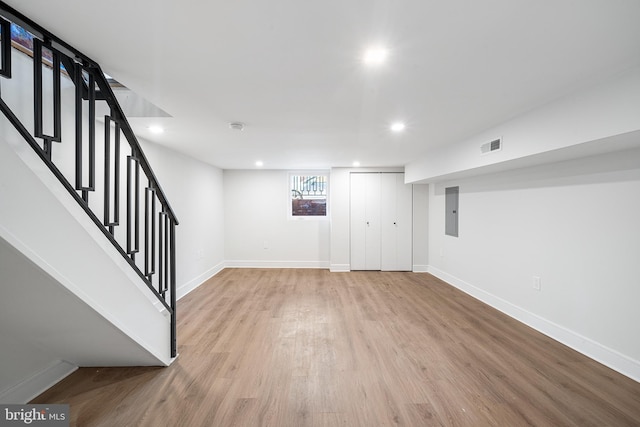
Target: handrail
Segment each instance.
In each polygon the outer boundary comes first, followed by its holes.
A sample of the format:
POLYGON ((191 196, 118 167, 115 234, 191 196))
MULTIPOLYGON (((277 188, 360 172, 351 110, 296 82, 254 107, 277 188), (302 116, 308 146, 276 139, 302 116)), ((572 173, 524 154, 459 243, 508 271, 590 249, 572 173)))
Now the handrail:
POLYGON ((23 28, 33 35, 34 97, 33 133, 29 130, 0 95, 0 110, 87 214, 145 283, 171 315, 171 356, 177 355, 176 337, 175 228, 178 221, 140 145, 99 64, 0 0, 0 22, 2 34, 0 78, 11 79, 11 33, 7 30, 10 22, 23 28), (61 172, 52 159, 53 142, 62 143, 61 67, 75 87, 75 112, 73 120, 75 125, 75 175, 72 179, 61 172), (103 189, 96 186, 96 130, 96 102, 105 102, 111 113, 105 117, 103 147, 104 174, 103 189), (48 135, 43 128, 44 101, 43 90, 43 50, 51 55, 52 93, 46 99, 52 101, 48 112, 52 115, 53 129, 48 135), (103 192, 102 221, 90 205, 89 196, 103 192), (121 135, 130 146, 130 154, 121 153, 121 135), (121 183, 120 176, 124 171, 120 167, 120 162, 126 162, 126 183, 121 183), (124 195, 126 214, 122 216, 120 202, 124 195), (144 193, 144 208, 140 207, 140 193, 144 193), (148 183, 140 182, 140 169, 148 183), (126 234, 119 231, 122 225, 126 225, 126 234), (88 104, 88 118, 84 111, 84 104, 88 104), (143 255, 143 263, 135 254, 143 255), (161 210, 156 210, 156 200, 161 210), (139 244, 142 233, 143 245, 139 244), (88 132, 83 132, 86 123, 88 132))

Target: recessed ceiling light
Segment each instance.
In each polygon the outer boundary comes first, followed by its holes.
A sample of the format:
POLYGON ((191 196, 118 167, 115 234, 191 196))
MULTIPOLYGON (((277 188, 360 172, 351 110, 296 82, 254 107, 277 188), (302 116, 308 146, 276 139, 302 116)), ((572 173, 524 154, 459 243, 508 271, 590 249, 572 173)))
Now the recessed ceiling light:
POLYGON ((360 166, 360 162, 359 161, 355 161, 351 164, 355 167, 359 167, 360 166))
POLYGON ((160 126, 156 125, 149 126, 149 131, 154 134, 160 134, 164 133, 164 128, 160 126))
POLYGON ((229 122, 229 127, 234 130, 241 131, 243 130, 245 126, 244 123, 240 122, 231 122, 230 124, 229 122))
POLYGON ((404 123, 400 122, 396 122, 392 124, 390 128, 393 132, 402 132, 405 128, 406 127, 404 123))
POLYGON ((255 164, 258 167, 262 167, 264 165, 263 161, 256 161, 255 164))
POLYGON ((388 50, 383 47, 373 47, 366 50, 363 57, 363 61, 368 65, 379 65, 385 62, 388 56, 388 50))

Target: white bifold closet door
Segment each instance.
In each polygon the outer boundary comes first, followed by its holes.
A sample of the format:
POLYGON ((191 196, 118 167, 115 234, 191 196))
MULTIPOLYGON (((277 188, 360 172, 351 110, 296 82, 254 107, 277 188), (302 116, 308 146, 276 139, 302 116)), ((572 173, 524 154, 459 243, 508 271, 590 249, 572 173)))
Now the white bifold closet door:
POLYGON ((412 186, 404 184, 404 173, 386 173, 381 175, 381 214, 381 264, 380 269, 384 271, 412 271, 412 186))
POLYGON ((351 175, 351 270, 381 270, 381 265, 380 195, 380 174, 374 173, 359 173, 351 175))
POLYGON ((371 270, 410 271, 412 267, 412 186, 404 184, 404 173, 351 173, 351 237, 351 255, 350 266, 351 270, 371 270))

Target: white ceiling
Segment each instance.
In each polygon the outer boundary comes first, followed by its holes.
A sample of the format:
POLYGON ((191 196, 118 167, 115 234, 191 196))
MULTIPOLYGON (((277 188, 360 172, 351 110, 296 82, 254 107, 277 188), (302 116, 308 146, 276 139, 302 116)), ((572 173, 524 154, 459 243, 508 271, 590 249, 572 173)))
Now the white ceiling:
POLYGON ((290 0, 243 0, 221 1, 183 0, 8 0, 12 6, 99 62, 105 71, 174 117, 130 120, 138 135, 223 168, 254 168, 255 160, 264 160, 264 168, 324 168, 350 165, 358 159, 362 166, 400 166, 420 157, 438 145, 453 143, 573 91, 594 84, 640 64, 640 0, 336 0, 310 1, 290 0), (378 69, 366 68, 361 60, 362 51, 371 44, 384 44, 390 51, 388 62, 378 69), (392 134, 387 127, 395 120, 404 120, 408 126, 402 134, 392 134), (153 122, 160 123, 168 129, 160 136, 151 135, 146 128, 153 122), (246 123, 245 131, 232 131, 227 124, 235 120, 246 123))

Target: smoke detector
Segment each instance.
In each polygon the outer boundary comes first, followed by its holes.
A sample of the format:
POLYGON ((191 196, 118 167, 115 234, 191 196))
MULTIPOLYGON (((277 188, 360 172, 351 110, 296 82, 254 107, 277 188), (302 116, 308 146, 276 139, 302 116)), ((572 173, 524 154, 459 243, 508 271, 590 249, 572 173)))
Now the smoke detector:
POLYGON ((230 124, 229 122, 229 127, 234 130, 241 131, 243 130, 245 126, 244 123, 240 122, 231 122, 230 124))

